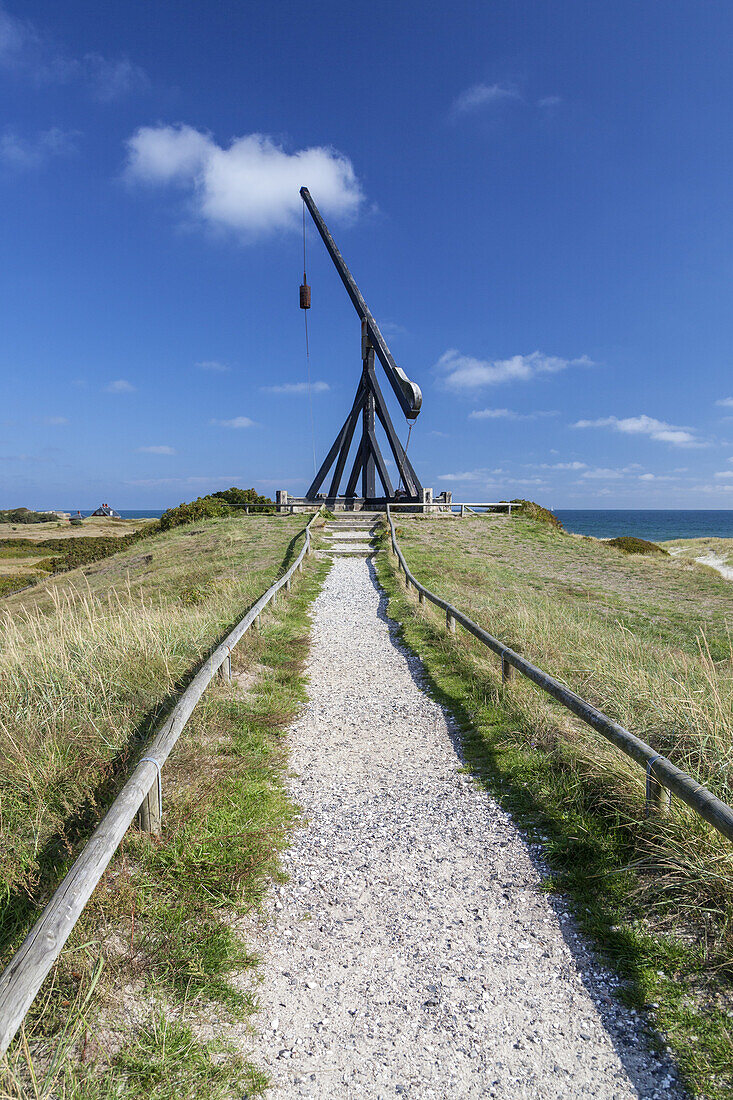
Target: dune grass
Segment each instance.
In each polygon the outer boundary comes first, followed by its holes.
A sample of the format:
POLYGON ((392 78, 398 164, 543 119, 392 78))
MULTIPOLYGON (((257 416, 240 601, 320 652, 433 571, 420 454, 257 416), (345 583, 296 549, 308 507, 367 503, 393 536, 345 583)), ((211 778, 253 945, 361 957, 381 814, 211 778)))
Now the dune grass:
MULTIPOLYGON (((557 887, 574 899, 579 920, 627 980, 626 997, 637 1006, 647 1005, 674 1047, 689 1084, 700 1095, 723 1098, 733 1088, 731 1022, 733 1011, 733 854, 730 844, 676 800, 667 819, 645 818, 643 771, 520 676, 502 687, 498 660, 463 631, 449 636, 437 611, 407 595, 389 557, 378 567, 408 644, 422 656, 436 691, 463 723, 468 762, 531 834, 542 839, 557 887)), ((506 643, 564 682, 712 788, 722 799, 733 802, 733 665, 729 624, 733 617, 733 587, 714 572, 675 558, 628 556, 602 543, 565 534, 528 520, 495 516, 457 520, 399 519, 399 544, 415 576, 506 643)))
POLYGON ((185 683, 200 660, 282 570, 292 540, 304 526, 298 518, 216 520, 142 541, 126 552, 50 580, 35 588, 8 598, 1 607, 0 678, 3 688, 0 698, 0 961, 6 960, 26 925, 25 909, 43 899, 61 867, 98 818, 176 691, 185 683))
MULTIPOLYGON (((14 1043, 0 1079, 4 1098, 184 1096, 213 1098, 260 1094, 266 1078, 235 1051, 222 1033, 245 1020, 255 1003, 250 985, 231 978, 257 964, 238 928, 238 917, 257 907, 269 883, 279 875, 278 861, 294 812, 283 788, 281 731, 305 700, 302 666, 308 643, 308 608, 320 585, 326 563, 310 559, 305 575, 296 575, 292 593, 262 619, 262 630, 249 632, 233 653, 233 682, 211 684, 164 770, 164 833, 155 839, 132 829, 100 884, 27 1019, 25 1034, 14 1043), (217 1020, 216 1039, 210 1039, 212 1012, 217 1020)), ((69 744, 72 713, 105 734, 123 717, 137 739, 141 712, 147 726, 164 703, 159 693, 151 710, 148 693, 154 674, 176 686, 213 642, 276 577, 301 543, 290 544, 303 519, 212 520, 136 546, 127 563, 114 559, 112 588, 109 573, 90 578, 93 594, 53 583, 50 595, 36 593, 17 629, 33 642, 41 621, 61 632, 42 669, 55 669, 67 692, 58 692, 48 710, 62 716, 69 744), (92 653, 100 654, 110 688, 99 711, 89 704, 91 692, 80 689, 63 711, 76 660, 85 669, 92 653), (160 570, 119 583, 127 571, 149 566, 131 559, 151 550, 160 570), (128 641, 116 667, 109 662, 119 630, 128 641), (131 700, 123 690, 129 679, 138 683, 141 696, 131 700), (69 599, 73 615, 71 624, 55 611, 69 599), (85 639, 86 663, 82 663, 79 639, 85 639)), ((90 793, 79 836, 72 838, 47 815, 44 819, 56 857, 46 877, 31 863, 6 902, 4 927, 8 949, 17 941, 71 852, 88 832, 109 797, 90 793)), ((45 735, 47 767, 57 778, 39 777, 42 793, 63 788, 66 802, 72 802, 68 775, 59 780, 59 743, 45 735)), ((73 760, 81 747, 75 741, 67 756, 73 760)))

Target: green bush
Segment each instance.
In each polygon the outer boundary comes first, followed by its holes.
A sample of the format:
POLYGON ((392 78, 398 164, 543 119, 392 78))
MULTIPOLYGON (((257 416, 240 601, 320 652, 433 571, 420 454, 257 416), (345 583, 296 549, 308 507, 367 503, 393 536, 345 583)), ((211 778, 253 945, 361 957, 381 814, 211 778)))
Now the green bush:
POLYGON ((663 548, 652 542, 635 537, 629 536, 622 536, 607 541, 607 545, 611 546, 629 554, 654 554, 656 553, 669 556, 667 551, 663 548))
POLYGON ((81 536, 77 538, 62 538, 43 540, 19 539, 10 539, 0 540, 0 554, 7 550, 13 551, 20 557, 36 552, 40 554, 52 555, 37 563, 37 569, 55 573, 68 571, 110 556, 126 549, 142 538, 147 537, 158 529, 158 522, 151 522, 140 530, 121 537, 105 536, 81 536))
POLYGON ((163 513, 160 522, 160 530, 167 530, 180 525, 196 522, 203 519, 241 513, 241 507, 230 508, 229 505, 239 505, 256 504, 272 506, 257 509, 257 514, 268 514, 275 510, 271 499, 258 493, 254 488, 242 489, 232 487, 228 489, 204 496, 188 503, 181 503, 178 507, 170 509, 163 513))
POLYGON ((169 509, 164 512, 160 520, 160 530, 168 530, 178 526, 193 523, 203 519, 231 515, 231 509, 222 502, 211 497, 207 496, 188 503, 182 503, 177 507, 169 509))
POLYGON ((6 596, 20 589, 37 583, 38 577, 32 574, 14 574, 0 576, 0 597, 6 596))
POLYGON ((23 507, 19 508, 6 510, 0 510, 0 522, 23 524, 31 524, 44 522, 48 522, 56 518, 52 513, 42 513, 33 511, 23 507))
MULTIPOLYGON (((258 494, 254 488, 246 489, 241 489, 232 487, 227 490, 214 493, 213 497, 232 505, 247 505, 251 504, 262 505, 272 505, 273 501, 268 497, 258 494)), ((258 508, 257 511, 262 514, 267 514, 268 510, 264 508, 258 508)))
POLYGON ((518 498, 511 501, 512 507, 512 514, 518 514, 537 521, 545 523, 558 529, 564 529, 560 520, 549 510, 533 501, 518 498))

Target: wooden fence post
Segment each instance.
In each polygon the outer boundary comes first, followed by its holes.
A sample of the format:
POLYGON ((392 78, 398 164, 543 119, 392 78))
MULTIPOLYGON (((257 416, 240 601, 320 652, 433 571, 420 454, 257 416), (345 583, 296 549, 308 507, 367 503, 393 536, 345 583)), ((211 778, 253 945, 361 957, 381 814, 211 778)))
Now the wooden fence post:
POLYGON ((514 668, 506 658, 502 656, 501 660, 502 682, 505 683, 511 681, 514 675, 514 668))
POLYGON ((655 757, 647 763, 645 796, 646 812, 647 817, 654 815, 665 815, 669 811, 671 800, 671 792, 664 787, 654 775, 652 769, 654 761, 660 757, 655 757))
POLYGON ((160 765, 151 758, 143 758, 141 762, 148 760, 156 764, 157 770, 157 777, 141 804, 138 813, 138 822, 141 830, 157 836, 161 835, 162 829, 162 786, 160 765))
POLYGON ((450 612, 446 612, 446 627, 451 633, 455 634, 455 619, 450 612))
POLYGON ((218 672, 218 677, 225 682, 231 681, 232 675, 232 670, 231 649, 230 649, 227 656, 219 667, 218 672))

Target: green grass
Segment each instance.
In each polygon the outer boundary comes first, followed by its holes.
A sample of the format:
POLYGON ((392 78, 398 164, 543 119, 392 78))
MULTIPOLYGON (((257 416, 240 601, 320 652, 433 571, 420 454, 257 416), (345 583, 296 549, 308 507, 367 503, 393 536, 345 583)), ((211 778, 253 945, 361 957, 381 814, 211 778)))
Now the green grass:
POLYGON ((214 682, 195 711, 164 770, 164 829, 161 839, 131 831, 90 902, 27 1021, 28 1050, 20 1038, 13 1046, 6 1073, 6 1096, 35 1097, 29 1077, 30 1065, 47 1081, 37 1095, 86 1098, 197 1097, 203 1100, 261 1094, 266 1078, 238 1054, 226 1036, 249 1018, 255 1000, 256 978, 243 979, 259 962, 242 934, 240 917, 257 909, 271 881, 280 878, 279 857, 293 823, 293 809, 282 784, 285 754, 281 733, 306 700, 303 666, 309 633, 308 611, 329 563, 306 558, 308 564, 276 611, 263 613, 261 630, 250 631, 233 653, 233 682, 214 682), (81 1012, 86 994, 102 961, 94 996, 81 1012), (205 1039, 212 1016, 216 1021, 217 1041, 205 1039), (71 1038, 63 1031, 71 1014, 76 1020, 71 1038), (53 1062, 54 1051, 65 1044, 68 1055, 53 1062), (244 688, 235 677, 246 672, 244 688))
POLYGON ((0 962, 6 960, 24 926, 23 910, 45 897, 61 866, 90 832, 166 708, 206 654, 275 579, 294 552, 304 524, 298 517, 217 519, 143 540, 124 552, 9 597, 1 607, 0 676, 4 686, 0 702, 0 962))
MULTIPOLYGON (((623 999, 640 1009, 647 1005, 654 1022, 668 1038, 692 1092, 718 1100, 733 1089, 732 989, 733 861, 729 844, 678 804, 667 820, 644 818, 643 772, 605 741, 519 677, 503 688, 497 659, 461 630, 449 636, 437 608, 420 607, 395 573, 394 560, 385 555, 378 561, 379 576, 390 597, 389 613, 401 623, 406 644, 421 655, 436 695, 462 724, 467 765, 534 839, 541 840, 552 872, 550 887, 570 899, 579 923, 624 980, 623 999)), ((703 569, 663 557, 639 558, 526 521, 493 518, 459 521, 400 520, 400 545, 415 576, 494 634, 567 683, 694 772, 699 767, 722 795, 730 797, 727 772, 731 746, 731 658, 725 617, 732 611, 729 583, 703 569)))

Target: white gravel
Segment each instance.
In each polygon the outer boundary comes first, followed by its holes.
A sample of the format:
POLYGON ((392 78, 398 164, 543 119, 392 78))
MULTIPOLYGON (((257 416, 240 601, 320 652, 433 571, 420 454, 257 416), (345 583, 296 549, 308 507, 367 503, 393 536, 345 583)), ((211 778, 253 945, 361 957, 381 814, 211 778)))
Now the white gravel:
POLYGON ((574 930, 569 916, 540 891, 542 865, 503 811, 461 769, 459 753, 443 709, 420 688, 421 663, 397 644, 368 561, 337 558, 314 608, 310 704, 289 732, 293 796, 308 818, 285 857, 291 881, 274 894, 272 920, 263 928, 264 981, 260 991, 260 1034, 250 1055, 272 1075, 273 1097, 366 1098, 609 1098, 680 1096, 669 1060, 648 1053, 640 1019, 612 1000, 612 981, 599 967, 574 930))

